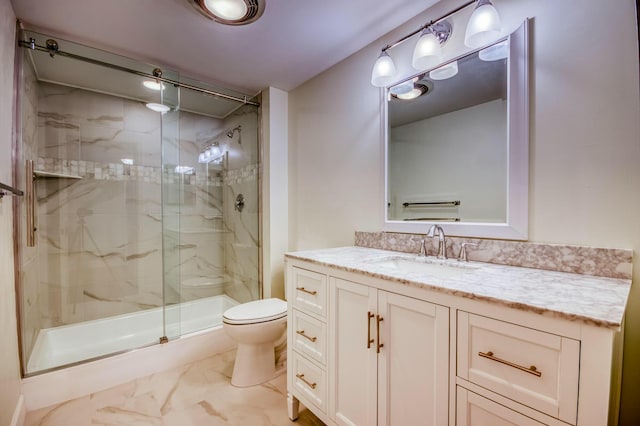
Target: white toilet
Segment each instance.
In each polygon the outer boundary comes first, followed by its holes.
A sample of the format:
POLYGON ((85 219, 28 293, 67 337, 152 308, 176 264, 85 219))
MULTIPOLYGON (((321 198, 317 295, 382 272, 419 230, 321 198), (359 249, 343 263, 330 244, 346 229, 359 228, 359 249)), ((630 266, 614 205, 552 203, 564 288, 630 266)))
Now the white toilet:
POLYGON ((223 328, 233 340, 237 342, 238 346, 231 384, 240 387, 244 387, 256 385, 272 379, 276 375, 274 346, 284 335, 286 329, 287 313, 287 303, 279 299, 271 298, 241 304, 227 310, 223 315, 223 328))

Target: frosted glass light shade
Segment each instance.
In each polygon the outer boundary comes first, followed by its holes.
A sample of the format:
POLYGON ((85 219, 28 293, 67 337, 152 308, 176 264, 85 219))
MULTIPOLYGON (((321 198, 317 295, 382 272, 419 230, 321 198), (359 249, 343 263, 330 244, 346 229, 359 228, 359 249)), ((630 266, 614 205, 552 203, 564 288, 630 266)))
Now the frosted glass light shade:
POLYGON ((142 84, 147 88, 152 90, 161 91, 159 90, 164 90, 165 88, 164 84, 158 81, 152 80, 144 80, 142 84))
POLYGON ((429 77, 433 80, 443 80, 454 77, 458 72, 458 61, 453 62, 433 70, 429 73, 429 77))
POLYGON ((498 39, 501 33, 501 24, 498 12, 489 0, 478 0, 476 7, 470 18, 466 28, 464 44, 468 47, 476 48, 492 42, 498 39))
POLYGON ((414 78, 406 81, 394 86, 390 88, 390 93, 393 95, 399 95, 404 94, 410 92, 415 89, 414 88, 414 83, 419 79, 416 77, 414 78))
POLYGON ((508 56, 508 41, 507 40, 488 47, 478 52, 479 59, 486 61, 494 61, 507 58, 508 56))
POLYGON ((433 67, 442 62, 442 48, 439 40, 429 28, 426 28, 422 33, 414 49, 412 62, 412 66, 417 70, 425 70, 433 67))
POLYGON ((163 113, 163 114, 169 111, 170 111, 170 107, 167 106, 162 104, 156 103, 148 103, 144 105, 149 109, 153 111, 163 113))
POLYGON ((396 67, 391 57, 386 52, 382 52, 379 56, 375 63, 372 71, 371 82, 372 85, 378 87, 385 87, 394 82, 396 75, 396 67))
POLYGON ((246 15, 248 10, 246 2, 243 0, 204 0, 205 6, 211 13, 220 18, 227 20, 233 21, 241 19, 246 15))

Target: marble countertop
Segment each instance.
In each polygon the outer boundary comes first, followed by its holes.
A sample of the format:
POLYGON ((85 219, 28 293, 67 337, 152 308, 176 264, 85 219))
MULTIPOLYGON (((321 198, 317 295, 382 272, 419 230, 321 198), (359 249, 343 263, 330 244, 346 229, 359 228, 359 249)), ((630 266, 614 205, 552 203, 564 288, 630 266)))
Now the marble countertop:
POLYGON ((419 257, 414 254, 360 247, 342 247, 336 248, 285 253, 285 258, 301 260, 346 271, 389 280, 403 284, 467 298, 486 301, 525 311, 533 312, 604 327, 617 329, 621 326, 631 286, 631 280, 600 277, 528 268, 508 266, 477 262, 459 262, 454 259, 440 261, 433 257, 419 257), (445 263, 455 276, 445 276, 446 274, 430 274, 426 272, 411 272, 394 266, 394 259, 405 259, 428 263, 445 263))

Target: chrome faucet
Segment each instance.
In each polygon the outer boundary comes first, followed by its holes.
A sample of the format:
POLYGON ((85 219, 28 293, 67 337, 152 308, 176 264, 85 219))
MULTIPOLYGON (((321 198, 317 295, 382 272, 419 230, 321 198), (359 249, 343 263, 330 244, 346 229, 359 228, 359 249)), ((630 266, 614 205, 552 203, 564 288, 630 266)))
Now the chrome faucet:
POLYGON ((447 259, 446 254, 446 239, 445 234, 441 226, 433 224, 428 230, 426 236, 432 238, 437 234, 439 238, 438 252, 437 257, 439 259, 447 259))

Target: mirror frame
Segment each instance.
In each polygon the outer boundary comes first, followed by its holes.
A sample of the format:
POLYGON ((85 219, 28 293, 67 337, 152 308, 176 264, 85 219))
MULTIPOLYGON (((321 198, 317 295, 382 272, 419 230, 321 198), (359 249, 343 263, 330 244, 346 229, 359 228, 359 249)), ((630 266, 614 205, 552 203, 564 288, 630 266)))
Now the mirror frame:
MULTIPOLYGON (((383 231, 394 232, 424 234, 431 225, 436 224, 440 225, 447 235, 470 237, 518 240, 528 240, 528 234, 529 120, 529 46, 528 28, 530 20, 526 19, 516 30, 502 40, 509 39, 509 56, 507 64, 507 85, 508 95, 507 118, 508 135, 507 148, 507 202, 506 221, 502 223, 426 221, 414 221, 392 220, 388 219, 388 146, 389 140, 388 111, 388 88, 384 88, 382 129, 384 144, 383 164, 384 170, 384 180, 383 231)), ((436 68, 482 50, 484 47, 472 50, 435 67, 436 68)))

